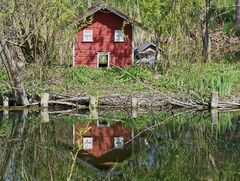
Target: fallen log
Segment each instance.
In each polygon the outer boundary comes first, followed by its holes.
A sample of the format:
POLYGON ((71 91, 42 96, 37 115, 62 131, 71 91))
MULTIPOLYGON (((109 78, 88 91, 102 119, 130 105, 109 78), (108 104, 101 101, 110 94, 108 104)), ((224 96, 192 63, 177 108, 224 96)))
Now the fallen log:
MULTIPOLYGON (((123 96, 121 95, 111 95, 99 97, 89 96, 75 96, 77 97, 72 96, 43 93, 48 96, 42 96, 41 102, 34 102, 24 108, 36 106, 41 107, 54 107, 59 106, 61 110, 68 108, 74 108, 79 109, 91 107, 92 108, 99 108, 104 107, 102 108, 112 107, 137 109, 141 108, 146 109, 157 108, 161 109, 168 108, 166 109, 176 108, 180 107, 187 108, 208 109, 212 107, 224 109, 225 108, 240 108, 240 103, 236 102, 224 101, 217 101, 217 104, 209 104, 205 102, 198 100, 191 100, 180 101, 173 99, 169 99, 169 96, 161 96, 161 94, 141 94, 132 96, 132 95, 123 96)), ((7 107, 4 105, 3 109, 7 107)), ((213 103, 211 102, 212 98, 209 102, 213 103)))
POLYGON ((70 102, 55 101, 49 101, 48 104, 53 104, 51 105, 55 104, 53 105, 59 105, 68 106, 75 107, 80 109, 84 107, 85 109, 86 106, 81 105, 70 102))
POLYGON ((233 102, 219 101, 219 104, 223 105, 227 105, 240 106, 240 103, 233 102))

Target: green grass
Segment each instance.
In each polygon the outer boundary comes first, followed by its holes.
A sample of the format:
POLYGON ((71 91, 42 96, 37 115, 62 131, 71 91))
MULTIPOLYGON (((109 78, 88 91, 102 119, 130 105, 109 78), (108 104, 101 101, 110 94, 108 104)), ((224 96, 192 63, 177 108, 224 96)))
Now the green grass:
MULTIPOLYGON (((67 94, 87 94, 98 95, 121 94, 129 94, 139 92, 145 92, 149 91, 149 87, 158 91, 165 92, 169 92, 186 94, 199 99, 208 99, 212 91, 218 91, 222 97, 225 97, 236 94, 240 89, 240 64, 236 63, 232 64, 224 63, 189 63, 185 61, 179 61, 172 64, 166 74, 162 75, 158 72, 160 75, 158 79, 153 79, 152 72, 154 72, 153 68, 149 67, 145 67, 135 66, 121 70, 116 68, 100 69, 95 69, 84 66, 77 68, 54 66, 56 67, 46 67, 42 68, 36 65, 32 65, 26 68, 22 73, 25 86, 29 95, 39 95, 43 92, 51 92, 67 94)), ((9 89, 4 82, 7 80, 6 72, 2 70, 0 76, 1 80, 5 81, 0 81, 1 91, 3 94, 7 93, 9 89)))
POLYGON ((240 87, 239 80, 240 82, 240 64, 214 63, 210 64, 206 63, 201 63, 189 64, 184 62, 176 63, 172 66, 167 75, 161 76, 159 80, 155 83, 160 90, 164 91, 171 90, 175 92, 182 92, 194 95, 203 98, 210 96, 211 91, 218 91, 222 97, 228 96, 234 94, 240 87))

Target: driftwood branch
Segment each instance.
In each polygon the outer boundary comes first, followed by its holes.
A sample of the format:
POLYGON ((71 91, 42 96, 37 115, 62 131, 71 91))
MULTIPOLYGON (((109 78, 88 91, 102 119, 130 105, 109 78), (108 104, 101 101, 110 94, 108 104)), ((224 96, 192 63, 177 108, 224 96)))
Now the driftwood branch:
POLYGON ((58 106, 56 107, 61 110, 72 109, 76 109, 89 108, 89 106, 93 108, 102 108, 106 107, 111 108, 109 107, 117 108, 115 107, 121 108, 142 109, 140 108, 147 109, 158 108, 163 109, 167 108, 168 109, 179 107, 195 108, 203 110, 209 108, 209 107, 217 109, 232 108, 240 108, 240 103, 236 102, 224 101, 217 101, 218 100, 217 96, 214 102, 212 99, 207 103, 200 100, 191 100, 187 102, 178 101, 174 99, 169 99, 169 96, 164 95, 160 94, 151 94, 147 93, 136 96, 128 95, 129 96, 115 95, 111 95, 99 97, 98 98, 91 96, 79 96, 73 97, 75 96, 66 95, 48 94, 49 98, 43 101, 43 97, 40 102, 34 102, 28 105, 27 107, 31 106, 48 107, 58 106), (217 103, 213 107, 213 102, 217 103))
POLYGON ((236 106, 240 106, 240 103, 233 102, 219 101, 220 106, 221 105, 225 105, 236 106))

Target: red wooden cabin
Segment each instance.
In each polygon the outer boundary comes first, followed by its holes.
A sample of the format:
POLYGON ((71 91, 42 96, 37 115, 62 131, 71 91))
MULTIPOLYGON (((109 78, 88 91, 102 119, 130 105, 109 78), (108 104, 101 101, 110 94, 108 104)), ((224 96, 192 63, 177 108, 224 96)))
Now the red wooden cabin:
POLYGON ((129 23, 129 18, 113 8, 107 7, 103 5, 98 5, 90 8, 80 17, 80 21, 91 16, 92 18, 91 24, 87 25, 77 33, 76 37, 75 46, 73 52, 73 66, 87 65, 91 67, 104 67, 115 66, 122 67, 131 66, 133 62, 134 51, 133 36, 133 27, 131 23, 129 23))

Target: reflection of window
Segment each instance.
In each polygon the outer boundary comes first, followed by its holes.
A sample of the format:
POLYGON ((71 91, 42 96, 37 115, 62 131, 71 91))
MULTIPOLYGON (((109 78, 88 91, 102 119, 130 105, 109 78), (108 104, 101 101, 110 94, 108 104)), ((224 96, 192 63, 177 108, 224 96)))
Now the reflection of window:
POLYGON ((93 148, 93 138, 91 137, 84 137, 83 140, 83 148, 84 150, 88 150, 93 148))
POLYGON ((97 121, 97 126, 100 127, 108 127, 109 126, 109 122, 108 122, 104 120, 102 121, 97 121))
POLYGON ((124 145, 124 138, 122 137, 114 137, 114 148, 123 149, 124 145))
POLYGON ((92 30, 83 30, 83 41, 86 42, 92 42, 93 41, 92 30))
POLYGON ((115 37, 114 41, 117 42, 124 42, 124 37, 123 30, 115 30, 115 34, 114 37, 115 37))

